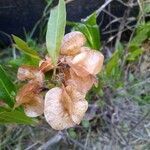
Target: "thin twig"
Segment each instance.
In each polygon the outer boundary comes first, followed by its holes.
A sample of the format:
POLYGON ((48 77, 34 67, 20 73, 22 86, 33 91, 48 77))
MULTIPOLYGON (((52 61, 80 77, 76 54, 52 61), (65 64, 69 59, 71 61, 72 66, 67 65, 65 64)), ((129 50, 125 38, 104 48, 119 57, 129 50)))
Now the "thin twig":
MULTIPOLYGON (((121 38, 123 31, 124 28, 128 17, 131 11, 131 7, 132 9, 131 5, 130 7, 128 7, 124 14, 123 19, 122 17, 122 21, 119 27, 118 33, 116 41, 116 43, 115 48, 117 46, 121 39, 121 38)), ((132 4, 134 0, 129 0, 129 3, 132 4)))
POLYGON ((90 136, 91 130, 90 126, 88 132, 84 146, 84 150, 87 150, 88 142, 90 136))
POLYGON ((66 0, 67 1, 65 1, 67 5, 69 3, 75 0, 66 0))
POLYGON ((52 3, 52 1, 48 3, 44 10, 41 18, 37 21, 32 30, 29 37, 32 38, 33 35, 38 27, 41 23, 42 21, 43 23, 43 21, 50 12, 49 6, 50 7, 52 3))
POLYGON ((123 5, 127 7, 129 7, 133 6, 131 7, 138 6, 138 5, 137 1, 136 3, 129 3, 131 4, 127 3, 126 3, 121 0, 116 0, 119 2, 123 5))
MULTIPOLYGON (((104 9, 105 10, 101 10, 104 12, 108 15, 116 20, 119 20, 117 21, 121 23, 121 19, 122 21, 123 17, 118 18, 118 17, 114 15, 110 12, 104 9)), ((134 18, 132 17, 126 19, 130 21, 135 21, 136 19, 137 18, 132 19, 134 18)))
POLYGON ((57 132, 59 133, 57 134, 45 143, 40 147, 39 146, 38 150, 47 150, 48 148, 49 147, 59 142, 63 137, 61 132, 57 132))
POLYGON ((138 126, 150 115, 150 111, 148 111, 141 120, 137 123, 136 123, 134 127, 128 131, 128 135, 134 130, 138 127, 136 126, 138 126))
POLYGON ((98 15, 102 12, 101 11, 105 9, 106 6, 107 8, 107 4, 108 5, 114 0, 108 0, 97 10, 96 11, 97 16, 100 16, 98 15))
MULTIPOLYGON (((83 149, 84 149, 84 145, 79 142, 78 141, 71 138, 68 139, 74 143, 74 144, 83 149)), ((88 150, 89 150, 89 149, 88 148, 88 150)))
POLYGON ((35 147, 38 143, 39 145, 39 142, 37 142, 31 145, 25 149, 23 150, 32 150, 34 146, 35 147))

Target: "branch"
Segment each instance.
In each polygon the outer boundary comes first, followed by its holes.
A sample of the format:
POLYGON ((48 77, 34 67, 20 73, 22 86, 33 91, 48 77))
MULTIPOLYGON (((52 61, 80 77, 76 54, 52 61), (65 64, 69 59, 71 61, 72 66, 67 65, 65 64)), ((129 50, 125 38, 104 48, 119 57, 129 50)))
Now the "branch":
POLYGON ((105 9, 106 6, 110 4, 113 0, 107 0, 96 12, 97 16, 100 14, 103 9, 105 9))
POLYGON ((45 143, 40 147, 39 146, 38 150, 44 150, 49 149, 47 148, 59 142, 63 137, 63 136, 61 132, 57 132, 59 133, 57 134, 45 143))

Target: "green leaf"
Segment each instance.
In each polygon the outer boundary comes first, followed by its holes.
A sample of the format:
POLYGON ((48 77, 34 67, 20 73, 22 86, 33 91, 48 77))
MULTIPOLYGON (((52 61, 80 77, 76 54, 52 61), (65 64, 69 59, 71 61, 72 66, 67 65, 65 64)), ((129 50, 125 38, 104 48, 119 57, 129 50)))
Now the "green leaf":
POLYGON ((116 68, 119 66, 119 60, 120 60, 118 51, 114 52, 114 53, 106 65, 105 69, 107 77, 108 76, 109 77, 113 74, 115 73, 113 72, 115 69, 116 68))
POLYGON ((82 126, 85 128, 89 128, 90 126, 90 122, 87 120, 82 120, 82 126))
POLYGON ((35 122, 34 120, 28 117, 24 114, 25 113, 17 110, 10 110, 6 108, 0 107, 0 124, 8 124, 12 123, 23 124, 34 124, 35 122))
POLYGON ((137 28, 136 34, 130 44, 130 46, 141 46, 142 43, 149 38, 150 38, 150 22, 147 22, 149 23, 139 25, 138 30, 137 28))
POLYGON ((25 65, 36 66, 34 67, 38 66, 39 62, 39 60, 38 59, 34 59, 29 56, 25 54, 22 54, 22 55, 18 57, 15 59, 10 60, 9 63, 11 66, 17 68, 21 66, 21 65, 25 65))
POLYGON ((138 59, 139 57, 143 52, 143 50, 141 48, 137 47, 130 47, 127 58, 125 59, 128 61, 134 61, 138 59))
POLYGON ((97 25, 97 15, 95 11, 94 13, 93 13, 84 20, 84 22, 88 25, 94 26, 97 25))
POLYGON ((150 2, 148 2, 144 4, 144 13, 150 13, 150 2))
POLYGON ((119 52, 120 56, 123 52, 124 48, 123 44, 119 41, 120 42, 116 42, 115 47, 115 49, 119 52))
POLYGON ((77 134, 73 128, 69 128, 71 129, 68 129, 68 132, 71 138, 76 139, 77 138, 77 134))
POLYGON ((115 81, 115 85, 113 86, 117 86, 116 87, 121 85, 120 82, 120 81, 122 74, 123 71, 121 67, 121 62, 123 61, 124 57, 123 58, 124 51, 124 47, 122 43, 118 42, 119 43, 116 43, 115 47, 116 49, 112 56, 108 61, 105 68, 105 74, 107 75, 105 75, 108 81, 108 77, 111 81, 115 81))
POLYGON ((7 75, 7 74, 4 70, 0 64, 0 99, 1 99, 11 107, 13 107, 14 103, 14 97, 16 90, 16 89, 13 83, 12 83, 7 75))
POLYGON ((99 27, 96 22, 96 14, 95 12, 89 16, 81 23, 76 23, 74 27, 74 29, 83 33, 86 37, 88 45, 92 48, 95 49, 99 50, 101 46, 100 39, 100 34, 99 27))
POLYGON ((40 58, 37 52, 29 47, 27 43, 18 37, 14 35, 12 35, 13 39, 16 44, 13 45, 17 48, 17 49, 21 51, 32 58, 40 60, 40 58))
POLYGON ((48 52, 51 57, 54 64, 56 65, 58 57, 59 56, 61 43, 65 32, 66 18, 66 8, 64 0, 59 0, 59 2, 57 6, 53 9, 51 11, 48 23, 47 31, 46 36, 46 44, 48 52))
POLYGON ((150 104, 150 94, 146 94, 142 100, 147 104, 150 104))

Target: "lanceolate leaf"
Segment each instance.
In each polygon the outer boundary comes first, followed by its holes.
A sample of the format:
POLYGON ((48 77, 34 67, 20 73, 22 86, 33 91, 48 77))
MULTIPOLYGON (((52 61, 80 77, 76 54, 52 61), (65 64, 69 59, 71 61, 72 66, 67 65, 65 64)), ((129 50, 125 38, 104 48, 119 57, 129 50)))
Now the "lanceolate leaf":
POLYGON ((93 13, 84 20, 85 23, 92 26, 97 25, 96 18, 97 20, 97 15, 95 11, 94 13, 93 13))
POLYGON ((120 60, 118 51, 114 52, 114 53, 108 62, 106 66, 106 74, 109 78, 112 74, 113 70, 119 66, 119 60, 120 60))
POLYGON ((135 37, 133 38, 130 44, 130 46, 141 46, 141 45, 145 40, 150 38, 150 22, 147 22, 147 23, 139 25, 139 27, 137 29, 135 37))
POLYGON ((100 32, 99 27, 97 23, 97 15, 96 12, 93 13, 89 16, 86 18, 85 23, 85 25, 86 23, 89 30, 93 40, 92 39, 92 44, 93 48, 99 50, 101 46, 101 44, 100 39, 101 41, 100 36, 100 32))
POLYGON ((13 39, 16 44, 14 45, 17 49, 21 51, 32 58, 40 60, 40 58, 37 52, 29 47, 27 43, 18 37, 14 35, 12 35, 13 37, 13 39))
POLYGON ((0 64, 0 99, 1 99, 7 103, 10 107, 13 107, 14 101, 14 97, 13 99, 16 90, 14 84, 12 83, 7 75, 7 74, 4 70, 0 64))
POLYGON ((101 45, 100 40, 100 34, 99 27, 96 22, 96 14, 95 12, 89 16, 81 23, 75 23, 74 25, 74 29, 80 31, 86 36, 87 42, 90 47, 94 49, 99 50, 101 45))
POLYGON ((51 57, 54 64, 56 65, 58 56, 59 56, 61 43, 65 32, 66 18, 66 9, 64 0, 59 0, 59 2, 57 6, 53 9, 51 10, 50 17, 48 23, 46 38, 46 44, 48 52, 51 57))
POLYGON ((114 76, 114 78, 118 78, 119 79, 118 77, 121 75, 121 70, 120 65, 121 65, 120 63, 122 56, 124 48, 122 44, 119 42, 115 45, 117 46, 115 47, 116 49, 112 56, 108 61, 105 67, 106 75, 108 77, 114 76))
POLYGON ((14 110, 9 110, 5 108, 0 107, 0 124, 14 123, 21 124, 32 124, 36 122, 32 119, 28 117, 24 114, 25 113, 20 111, 14 110))
POLYGON ((139 56, 143 53, 143 51, 140 47, 132 46, 134 47, 130 47, 130 49, 128 51, 128 55, 126 59, 128 61, 134 61, 138 60, 139 56))

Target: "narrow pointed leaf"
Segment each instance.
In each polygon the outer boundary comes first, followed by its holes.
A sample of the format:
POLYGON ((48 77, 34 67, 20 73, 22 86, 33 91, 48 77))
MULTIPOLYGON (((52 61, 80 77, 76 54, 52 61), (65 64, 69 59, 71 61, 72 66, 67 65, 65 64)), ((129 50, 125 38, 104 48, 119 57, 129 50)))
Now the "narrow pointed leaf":
POLYGON ((16 44, 14 45, 17 49, 21 51, 27 55, 33 58, 41 60, 40 59, 40 58, 37 52, 28 46, 28 44, 24 41, 18 37, 14 35, 12 35, 13 39, 16 44))
POLYGON ((35 122, 34 120, 28 117, 24 114, 25 113, 17 110, 9 110, 5 108, 0 107, 0 124, 11 124, 9 123, 13 124, 11 123, 24 124, 34 124, 35 122))
POLYGON ((13 83, 12 83, 7 75, 7 74, 4 70, 0 64, 0 99, 1 99, 11 107, 13 107, 14 102, 14 98, 13 94, 14 95, 16 91, 16 89, 13 83))
POLYGON ((99 27, 97 24, 96 19, 96 14, 95 12, 89 16, 84 20, 83 21, 82 23, 75 23, 71 25, 73 25, 75 30, 78 31, 82 32, 86 37, 87 41, 87 43, 92 49, 96 49, 99 50, 101 46, 100 38, 100 34, 99 27))
POLYGON ((56 65, 58 56, 59 56, 61 43, 65 32, 66 18, 66 8, 64 0, 59 0, 59 2, 57 6, 53 9, 51 10, 50 17, 48 23, 47 31, 46 36, 46 44, 48 52, 51 57, 54 64, 56 65))

